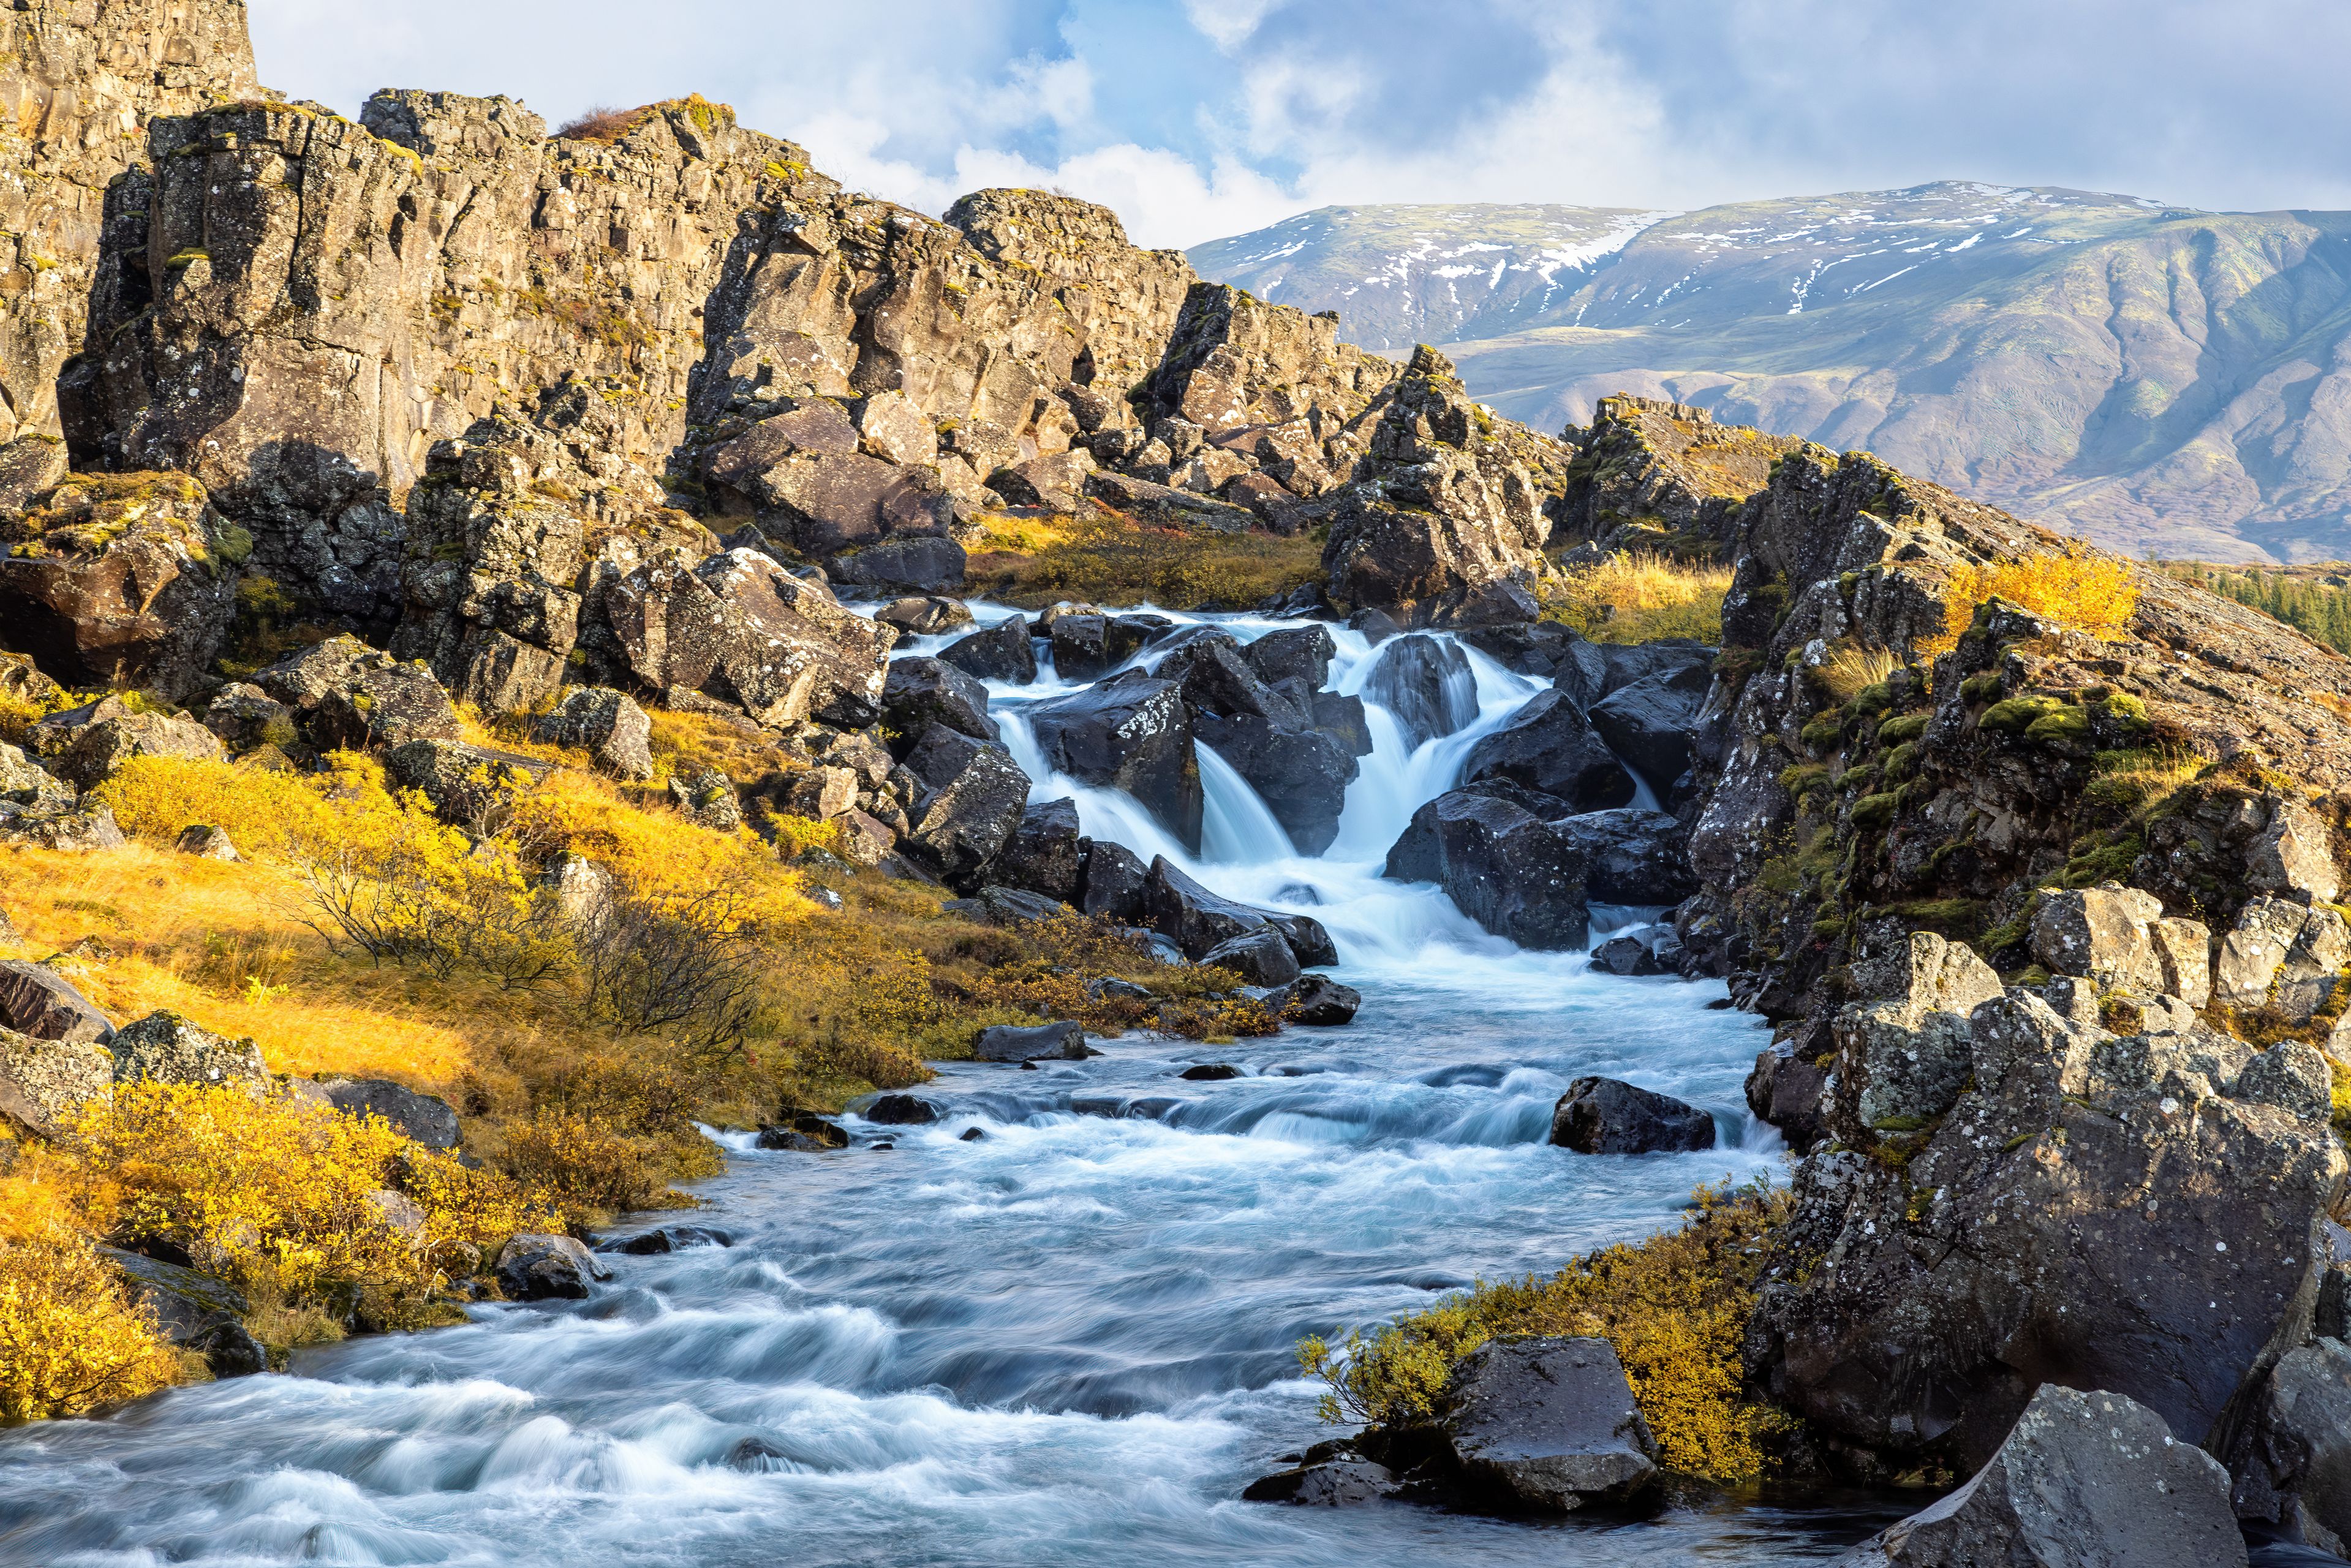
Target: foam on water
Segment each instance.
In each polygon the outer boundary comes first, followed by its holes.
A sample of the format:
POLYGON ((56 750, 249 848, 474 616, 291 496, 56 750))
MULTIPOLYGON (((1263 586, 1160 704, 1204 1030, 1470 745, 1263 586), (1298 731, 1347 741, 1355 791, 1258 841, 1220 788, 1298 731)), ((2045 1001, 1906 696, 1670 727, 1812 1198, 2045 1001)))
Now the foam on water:
MULTIPOLYGON (((729 1171, 700 1189, 734 1247, 610 1260, 617 1279, 587 1302, 482 1307, 456 1329, 357 1341, 301 1356, 298 1372, 176 1391, 112 1417, 0 1433, 0 1562, 118 1568, 174 1562, 609 1565, 1097 1563, 1106 1559, 1308 1565, 1822 1561, 1901 1509, 1780 1511, 1749 1500, 1681 1505, 1637 1523, 1493 1521, 1404 1508, 1299 1511, 1238 1503, 1239 1487, 1322 1432, 1293 1358, 1300 1336, 1378 1322, 1470 1281, 1553 1269, 1570 1253, 1667 1225, 1694 1183, 1772 1169, 1779 1142, 1748 1116, 1739 1086, 1761 1040, 1750 1019, 1711 1009, 1722 988, 1593 976, 1579 955, 1525 953, 1476 927, 1437 890, 1377 874, 1411 811, 1453 782, 1468 750, 1540 687, 1468 650, 1479 712, 1467 728, 1408 750, 1384 708, 1366 710, 1374 742, 1327 856, 1299 856, 1263 803, 1220 758, 1203 752, 1204 845, 1191 856, 1131 799, 1046 773, 1024 710, 1074 687, 1048 670, 1034 687, 990 686, 1008 745, 1045 797, 1071 797, 1087 831, 1167 859, 1223 894, 1321 918, 1366 1001, 1355 1024, 1213 1047, 1142 1038, 1104 1041, 1102 1057, 1028 1071, 956 1063, 924 1089, 947 1113, 932 1126, 882 1128, 847 1118, 857 1144, 831 1155, 765 1152, 728 1133, 729 1171), (1624 1075, 1711 1110, 1724 1144, 1708 1155, 1587 1159, 1546 1145, 1550 1108, 1570 1078, 1624 1075), (1241 1076, 1198 1083, 1176 1075, 1198 1061, 1231 1062, 1241 1076)), ((1335 630, 1334 686, 1359 692, 1373 652, 1359 634, 1335 630)), ((1657 911, 1594 909, 1594 932, 1638 928, 1657 911)), ((1278 623, 1223 617, 1245 639, 1278 623)))

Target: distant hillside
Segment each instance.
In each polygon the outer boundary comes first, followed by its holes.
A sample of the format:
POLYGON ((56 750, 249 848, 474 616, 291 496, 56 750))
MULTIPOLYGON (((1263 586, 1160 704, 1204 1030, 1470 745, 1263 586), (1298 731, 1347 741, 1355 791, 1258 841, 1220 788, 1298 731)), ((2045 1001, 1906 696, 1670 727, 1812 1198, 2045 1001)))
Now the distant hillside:
POLYGON ((1501 411, 1546 429, 1586 419, 1597 396, 1623 389, 1708 406, 1722 417, 1878 455, 1996 505, 2138 553, 2292 562, 2351 556, 2351 213, 2208 214, 2096 193, 1943 183, 1907 190, 1734 204, 1683 214, 1556 206, 1397 206, 1325 209, 1189 253, 1203 274, 1308 309, 1340 309, 1343 337, 1386 352, 1415 340, 1445 342, 1474 390, 1501 411))

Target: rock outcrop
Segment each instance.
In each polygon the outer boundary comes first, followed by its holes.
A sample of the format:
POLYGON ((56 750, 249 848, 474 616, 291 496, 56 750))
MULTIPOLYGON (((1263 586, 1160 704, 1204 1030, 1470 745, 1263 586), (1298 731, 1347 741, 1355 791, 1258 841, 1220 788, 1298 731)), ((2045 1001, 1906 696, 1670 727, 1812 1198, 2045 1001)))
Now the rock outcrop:
POLYGON ((1447 1385, 1439 1424, 1453 1461, 1469 1485, 1520 1507, 1552 1512, 1573 1511, 1593 1503, 1623 1500, 1646 1488, 1656 1476, 1657 1450, 1613 1347, 1604 1339, 1520 1337, 1489 1340, 1461 1361, 1447 1385))

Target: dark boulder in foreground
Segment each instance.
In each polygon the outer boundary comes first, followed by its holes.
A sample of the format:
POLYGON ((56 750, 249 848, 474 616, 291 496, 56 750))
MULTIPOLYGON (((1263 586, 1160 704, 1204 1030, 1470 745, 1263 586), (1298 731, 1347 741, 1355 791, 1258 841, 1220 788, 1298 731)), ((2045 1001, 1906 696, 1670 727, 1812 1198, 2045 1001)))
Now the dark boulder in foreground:
POLYGON ((1384 874, 1395 880, 1437 882, 1463 912, 1486 929, 1528 947, 1555 951, 1580 948, 1587 939, 1586 859, 1573 837, 1511 800, 1458 789, 1422 805, 1389 853, 1384 874))
POLYGON ((846 1148, 851 1141, 846 1131, 828 1118, 809 1113, 789 1114, 775 1124, 760 1128, 756 1145, 764 1150, 819 1153, 846 1148))
POLYGON ((1840 1568, 2243 1568, 2249 1556, 2230 1504, 2228 1475, 2207 1453, 2174 1437, 2159 1416, 2122 1395, 2045 1385, 2039 1389, 1991 1460, 1961 1488, 1863 1544, 1840 1561, 1840 1568))
POLYGON ((940 1108, 930 1101, 908 1093, 884 1093, 868 1104, 862 1113, 867 1122, 885 1125, 914 1125, 933 1124, 941 1119, 940 1108))
POLYGON ((1242 1500, 1301 1506, 1344 1507, 1386 1500, 1395 1493, 1397 1479, 1385 1467, 1370 1461, 1340 1459, 1302 1466, 1260 1478, 1244 1490, 1242 1500))
POLYGON ((1718 1134, 1711 1115, 1674 1098, 1613 1079, 1586 1077, 1574 1080, 1555 1106, 1550 1142, 1580 1153, 1620 1155, 1703 1150, 1715 1146, 1718 1134))
POLYGON ((1228 938, 1208 950, 1198 961, 1204 966, 1219 967, 1238 972, 1248 984, 1263 987, 1282 987, 1298 978, 1301 972, 1297 958, 1284 935, 1269 924, 1228 938))
POLYGON ((1663 812, 1629 808, 1560 817, 1555 825, 1576 841, 1585 855, 1587 899, 1602 903, 1649 906, 1677 905, 1700 890, 1687 862, 1687 834, 1674 817, 1663 812))
POLYGON ((498 1283, 508 1300, 521 1301, 547 1299, 585 1299, 591 1281, 610 1280, 611 1274, 578 1239, 566 1236, 521 1232, 511 1239, 501 1251, 496 1269, 498 1283))
POLYGON ((1458 731, 1477 718, 1479 706, 1474 678, 1465 654, 1455 642, 1421 632, 1395 639, 1384 647, 1364 684, 1363 697, 1387 709, 1402 731, 1407 748, 1458 731))
POLYGON ((1503 779, 1564 801, 1573 811, 1586 812, 1630 805, 1635 791, 1633 779, 1589 720, 1566 695, 1555 689, 1540 693, 1470 750, 1462 776, 1465 783, 1503 779))
POLYGON ((995 1026, 981 1030, 974 1043, 974 1058, 979 1061, 1015 1063, 1041 1059, 1082 1060, 1088 1053, 1082 1027, 1076 1022, 1063 1021, 1026 1028, 1008 1025, 995 1026))
POLYGON ((978 679, 995 679, 1015 684, 1030 684, 1037 678, 1037 664, 1027 622, 1017 614, 981 631, 972 632, 942 649, 936 657, 978 679))
POLYGON ((1598 944, 1592 951, 1591 966, 1593 969, 1624 977, 1655 976, 1664 972, 1648 946, 1636 937, 1618 936, 1598 944))
POLYGON ((1306 972, 1267 999, 1267 1005, 1287 1022, 1321 1027, 1339 1026, 1351 1022, 1361 1007, 1362 998, 1358 991, 1319 973, 1306 972))
POLYGON ((1552 1512, 1570 1512, 1591 1503, 1623 1500, 1647 1486, 1656 1475, 1657 1451, 1614 1348, 1604 1339, 1520 1336, 1488 1341, 1458 1364, 1447 1387, 1441 1429, 1466 1483, 1514 1506, 1552 1512))
POLYGON ((1134 672, 1036 707, 1031 714, 1035 739, 1050 768, 1083 784, 1121 789, 1143 804, 1189 849, 1196 851, 1200 843, 1203 801, 1191 717, 1177 683, 1134 672))

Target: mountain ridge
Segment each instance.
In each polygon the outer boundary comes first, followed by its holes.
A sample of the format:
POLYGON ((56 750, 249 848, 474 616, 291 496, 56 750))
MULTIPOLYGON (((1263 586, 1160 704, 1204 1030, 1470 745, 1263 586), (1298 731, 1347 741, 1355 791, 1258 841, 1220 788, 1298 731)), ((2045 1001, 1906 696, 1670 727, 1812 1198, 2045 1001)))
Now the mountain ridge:
POLYGON ((2294 562, 2351 554, 2351 213, 2217 214, 2105 193, 1950 181, 1905 189, 1720 205, 1681 214, 1541 206, 1327 208, 1188 253, 1200 272, 1308 309, 1339 308, 1343 337, 1372 346, 1411 333, 1445 345, 1473 391, 1500 412, 1540 426, 1585 421, 1598 398, 1619 390, 1707 407, 1726 420, 1879 454, 1892 463, 2059 528, 2134 552, 2294 562), (1542 238, 1558 233, 1617 242, 1557 268, 1547 290, 1533 287, 1542 238))

